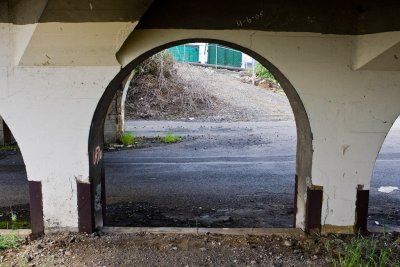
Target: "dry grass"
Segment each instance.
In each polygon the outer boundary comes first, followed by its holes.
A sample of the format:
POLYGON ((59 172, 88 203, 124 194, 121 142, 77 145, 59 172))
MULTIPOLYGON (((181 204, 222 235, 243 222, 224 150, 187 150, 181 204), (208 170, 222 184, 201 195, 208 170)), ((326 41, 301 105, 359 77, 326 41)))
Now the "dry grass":
MULTIPOLYGON (((195 116, 216 106, 216 99, 208 93, 206 86, 199 82, 193 81, 189 82, 178 74, 176 63, 171 55, 168 52, 164 51, 153 56, 146 60, 135 69, 135 75, 132 81, 127 95, 126 108, 126 117, 130 119, 136 119, 167 118, 195 116)), ((190 75, 190 66, 187 64, 187 70, 183 75, 190 75)))

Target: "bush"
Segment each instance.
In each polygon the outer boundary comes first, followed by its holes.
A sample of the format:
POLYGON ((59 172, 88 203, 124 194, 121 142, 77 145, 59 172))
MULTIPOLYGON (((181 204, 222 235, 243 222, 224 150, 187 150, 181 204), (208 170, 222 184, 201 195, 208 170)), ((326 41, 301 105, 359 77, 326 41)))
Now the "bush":
POLYGON ((255 71, 257 76, 264 79, 267 79, 275 81, 275 79, 273 75, 272 75, 268 69, 267 69, 262 65, 260 63, 256 62, 255 71))
POLYGON ((175 71, 174 67, 175 61, 171 53, 166 50, 152 56, 145 60, 135 69, 136 73, 136 76, 149 75, 158 76, 162 74, 166 79, 174 75, 176 73, 172 73, 175 71))
POLYGON ((161 137, 161 142, 169 144, 170 143, 174 143, 179 142, 183 139, 179 136, 177 136, 169 133, 163 137, 161 137))
POLYGON ((133 145, 135 141, 135 137, 133 133, 131 132, 126 132, 122 135, 121 140, 122 144, 125 146, 133 145))
POLYGON ((150 57, 141 63, 134 71, 134 75, 127 93, 125 105, 125 118, 132 119, 165 119, 197 116, 195 114, 202 114, 216 105, 216 98, 208 92, 208 85, 202 82, 193 79, 193 72, 192 67, 188 64, 181 64, 176 62, 171 54, 167 51, 163 51, 150 57))

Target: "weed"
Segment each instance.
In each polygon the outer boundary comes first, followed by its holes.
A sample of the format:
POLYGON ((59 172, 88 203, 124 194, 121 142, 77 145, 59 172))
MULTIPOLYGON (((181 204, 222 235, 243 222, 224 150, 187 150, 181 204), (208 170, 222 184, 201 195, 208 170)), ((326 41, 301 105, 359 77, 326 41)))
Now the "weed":
POLYGON ((0 221, 0 229, 29 229, 31 228, 31 224, 30 221, 21 219, 22 220, 17 220, 16 222, 4 221, 0 221))
POLYGON ((18 151, 19 148, 18 145, 14 144, 16 145, 12 145, 0 146, 0 151, 18 151))
POLYGON ((17 219, 17 215, 12 209, 11 211, 11 215, 10 213, 11 219, 11 224, 13 229, 17 229, 15 228, 16 226, 17 219))
POLYGON ((256 75, 261 78, 270 80, 274 81, 276 80, 274 76, 271 74, 269 70, 264 67, 264 66, 257 62, 255 68, 256 75))
POLYGON ((6 220, 0 220, 0 229, 14 229, 12 230, 19 229, 30 229, 31 227, 30 221, 22 218, 18 218, 17 213, 15 212, 11 209, 8 216, 3 218, 6 220))
POLYGON ((0 235, 0 251, 14 248, 18 248, 20 244, 21 239, 15 234, 14 233, 12 234, 0 235))
POLYGON ((135 141, 135 137, 133 133, 131 132, 126 132, 122 135, 121 140, 122 144, 125 146, 133 145, 135 141))
POLYGON ((174 135, 170 133, 169 133, 164 136, 160 138, 161 142, 166 143, 166 144, 180 142, 182 139, 182 137, 174 135))
POLYGON ((341 242, 338 247, 337 255, 333 261, 334 266, 342 266, 346 267, 359 266, 366 266, 364 267, 373 266, 399 266, 400 264, 399 260, 391 257, 396 254, 396 248, 395 244, 388 244, 385 242, 379 242, 379 239, 373 237, 364 237, 360 235, 354 237, 348 242, 341 242))

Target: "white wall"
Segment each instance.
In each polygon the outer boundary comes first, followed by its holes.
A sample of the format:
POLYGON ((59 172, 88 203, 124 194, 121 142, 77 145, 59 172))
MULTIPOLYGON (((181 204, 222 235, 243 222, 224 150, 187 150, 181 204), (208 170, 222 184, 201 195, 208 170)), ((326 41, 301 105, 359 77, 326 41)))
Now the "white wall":
MULTIPOLYGON (((376 156, 391 125, 400 113, 400 76, 398 71, 354 71, 351 67, 355 37, 304 33, 272 33, 248 31, 148 30, 134 32, 118 54, 120 64, 125 65, 138 55, 156 46, 184 38, 213 38, 232 42, 253 50, 271 61, 291 82, 297 90, 307 110, 314 138, 313 143, 314 152, 312 174, 312 184, 324 187, 323 207, 321 221, 326 225, 349 227, 354 224, 356 188, 359 184, 368 189, 376 156)), ((49 37, 41 32, 37 37, 33 31, 32 43, 27 44, 25 53, 16 48, 14 26, 0 23, 0 39, 5 41, 0 42, 0 114, 4 117, 20 145, 27 169, 28 179, 32 181, 42 181, 45 224, 47 228, 60 227, 76 229, 78 223, 76 191, 76 180, 88 183, 88 138, 90 125, 95 108, 105 88, 121 67, 113 59, 115 51, 108 45, 96 50, 96 40, 113 39, 117 50, 123 35, 110 34, 84 43, 94 46, 89 59, 85 55, 87 48, 80 50, 81 44, 67 48, 78 61, 68 66, 65 51, 57 49, 57 32, 49 35, 53 41, 48 48, 54 54, 51 58, 58 59, 45 64, 40 64, 46 51, 40 45, 46 45, 49 37), (103 56, 106 60, 97 64, 93 59, 103 56), (20 55, 23 66, 14 65, 20 55)), ((56 29, 43 25, 42 29, 56 29)))
MULTIPOLYGON (((99 100, 107 85, 120 69, 119 65, 111 66, 77 66, 73 67, 63 66, 15 66, 13 56, 20 52, 14 49, 15 33, 11 25, 0 24, 0 38, 9 42, 0 42, 0 113, 6 120, 20 147, 26 167, 28 180, 42 182, 45 227, 49 229, 58 227, 74 229, 78 226, 76 181, 89 182, 88 147, 88 139, 90 126, 93 114, 99 100)), ((103 56, 98 52, 99 57, 103 56)))

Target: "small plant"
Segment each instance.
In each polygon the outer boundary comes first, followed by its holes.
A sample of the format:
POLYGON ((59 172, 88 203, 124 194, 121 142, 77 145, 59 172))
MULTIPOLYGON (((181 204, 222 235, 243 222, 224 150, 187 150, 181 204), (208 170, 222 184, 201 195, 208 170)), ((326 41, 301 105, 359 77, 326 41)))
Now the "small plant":
POLYGON ((11 220, 11 224, 13 229, 16 229, 17 215, 12 209, 10 214, 11 220))
POLYGON ((0 235, 0 251, 14 248, 18 248, 20 244, 20 238, 15 234, 9 234, 5 235, 0 235))
POLYGON ((399 266, 400 262, 395 259, 390 258, 397 253, 395 247, 384 243, 380 243, 377 239, 373 237, 370 238, 359 235, 357 237, 353 237, 349 242, 343 242, 339 247, 339 249, 335 258, 333 261, 334 266, 346 267, 359 266, 399 266))
POLYGON ((166 143, 166 144, 180 142, 182 139, 182 137, 174 135, 170 133, 166 134, 165 136, 161 137, 161 142, 166 143))
POLYGON ((122 135, 121 140, 122 144, 125 146, 133 145, 135 141, 135 137, 133 133, 131 132, 126 132, 122 135))
POLYGON ((264 67, 264 66, 257 62, 256 61, 255 69, 256 75, 261 78, 275 81, 275 77, 271 74, 269 70, 264 67))
POLYGON ((14 144, 12 145, 0 146, 0 151, 18 151, 19 148, 18 145, 14 144))

